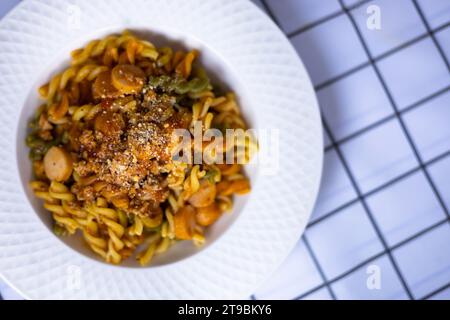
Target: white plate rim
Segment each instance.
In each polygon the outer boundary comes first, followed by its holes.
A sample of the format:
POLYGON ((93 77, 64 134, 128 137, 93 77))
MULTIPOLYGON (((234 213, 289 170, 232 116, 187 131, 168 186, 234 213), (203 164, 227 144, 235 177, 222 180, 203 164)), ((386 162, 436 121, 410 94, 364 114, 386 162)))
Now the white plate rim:
MULTIPOLYGON (((245 0, 213 1, 190 0, 188 8, 176 0, 134 1, 130 3, 121 0, 99 1, 94 2, 82 0, 67 1, 81 7, 85 14, 103 12, 104 16, 114 15, 114 21, 127 25, 129 19, 140 20, 152 9, 161 9, 159 16, 166 17, 171 27, 184 28, 225 56, 235 69, 245 75, 245 81, 261 109, 261 119, 271 127, 283 126, 284 132, 289 131, 289 135, 280 134, 281 165, 287 169, 275 177, 259 179, 243 215, 218 242, 203 254, 164 268, 126 270, 97 263, 77 255, 52 237, 32 210, 22 190, 18 175, 15 154, 17 124, 22 105, 33 83, 33 75, 40 67, 31 65, 47 54, 50 60, 53 51, 64 42, 53 28, 58 27, 60 33, 64 33, 64 6, 57 0, 25 0, 9 13, 0 23, 0 52, 8 53, 0 61, 0 73, 7 75, 0 80, 0 108, 6 112, 1 122, 0 156, 5 167, 0 172, 0 184, 9 186, 0 190, 0 272, 5 281, 27 298, 94 299, 131 299, 135 298, 178 299, 246 298, 276 269, 293 247, 305 228, 317 196, 321 176, 323 156, 322 130, 316 97, 305 67, 284 35, 255 5, 245 0), (85 280, 83 290, 67 289, 67 264, 81 266, 85 280), (216 17, 197 22, 201 14, 213 11, 216 17), (239 44, 239 57, 235 48, 228 48, 229 44, 239 44), (108 7, 127 9, 105 12, 108 7), (183 17, 186 21, 175 21, 175 17, 183 17), (210 36, 213 31, 219 40, 210 36), (300 154, 291 149, 301 149, 300 154), (195 286, 189 284, 195 278, 195 286)), ((87 23, 69 37, 74 38, 84 32, 110 26, 110 19, 87 23)))

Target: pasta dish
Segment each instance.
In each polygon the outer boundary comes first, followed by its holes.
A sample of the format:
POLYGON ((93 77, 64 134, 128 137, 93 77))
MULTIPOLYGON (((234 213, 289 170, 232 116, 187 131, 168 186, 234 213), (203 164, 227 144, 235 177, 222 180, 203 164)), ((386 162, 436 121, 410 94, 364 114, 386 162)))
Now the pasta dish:
POLYGON ((148 265, 154 255, 163 253, 178 241, 190 240, 199 247, 205 242, 205 229, 216 222, 223 213, 231 210, 234 196, 250 192, 250 183, 243 171, 243 165, 249 161, 254 141, 246 134, 241 140, 235 136, 225 139, 223 135, 230 130, 247 130, 234 93, 225 93, 211 83, 206 73, 199 65, 199 52, 195 50, 184 52, 165 47, 158 48, 126 30, 125 32, 89 42, 85 47, 71 52, 71 66, 54 76, 38 90, 43 102, 30 122, 30 131, 27 140, 35 178, 30 183, 32 190, 53 217, 53 232, 59 236, 68 236, 80 233, 91 250, 109 263, 118 264, 132 256, 142 265, 148 265), (217 134, 199 143, 195 138, 195 131, 204 136, 210 129, 217 134), (195 161, 197 154, 203 154, 202 161, 195 161))

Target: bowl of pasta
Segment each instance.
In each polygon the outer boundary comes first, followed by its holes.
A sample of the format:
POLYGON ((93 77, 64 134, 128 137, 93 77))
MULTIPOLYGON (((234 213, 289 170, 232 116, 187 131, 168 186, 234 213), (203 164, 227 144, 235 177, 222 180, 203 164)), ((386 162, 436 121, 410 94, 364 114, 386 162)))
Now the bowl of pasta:
POLYGON ((6 54, 0 62, 2 101, 2 162, 0 200, 0 275, 27 298, 147 299, 246 298, 281 263, 303 232, 317 196, 322 164, 322 140, 320 118, 314 91, 304 66, 287 40, 272 22, 249 1, 121 1, 79 1, 74 5, 55 0, 35 1, 24 1, 0 23, 0 48, 6 54))

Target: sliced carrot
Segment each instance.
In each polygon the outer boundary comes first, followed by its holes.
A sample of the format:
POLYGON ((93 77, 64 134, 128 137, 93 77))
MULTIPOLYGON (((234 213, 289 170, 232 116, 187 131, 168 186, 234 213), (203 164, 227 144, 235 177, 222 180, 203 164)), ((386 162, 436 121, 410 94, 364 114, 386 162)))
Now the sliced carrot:
POLYGON ((225 180, 220 182, 217 187, 218 191, 218 194, 225 196, 228 196, 234 194, 242 195, 247 193, 251 191, 250 183, 248 179, 238 179, 240 180, 235 180, 227 181, 225 180))
POLYGON ((214 223, 220 217, 221 213, 219 206, 215 203, 212 204, 206 207, 200 208, 197 209, 196 220, 198 224, 205 227, 210 225, 214 223))
POLYGON ((231 188, 230 188, 232 193, 235 193, 241 195, 246 194, 251 191, 250 183, 248 179, 239 179, 241 180, 236 180, 232 182, 231 188))
POLYGON ((216 196, 216 186, 215 184, 210 182, 206 179, 202 179, 200 182, 200 189, 192 195, 190 197, 188 200, 189 203, 195 207, 199 208, 200 207, 206 207, 213 203, 216 196))
POLYGON ((238 164, 218 164, 217 166, 221 171, 222 175, 230 175, 238 173, 241 169, 241 166, 238 164))
POLYGON ((196 210, 191 206, 187 205, 179 209, 174 215, 174 224, 175 234, 176 238, 183 240, 191 240, 194 234, 196 210))
POLYGON ((231 184, 231 182, 226 180, 223 180, 219 182, 216 187, 217 193, 217 194, 222 195, 227 191, 231 184))

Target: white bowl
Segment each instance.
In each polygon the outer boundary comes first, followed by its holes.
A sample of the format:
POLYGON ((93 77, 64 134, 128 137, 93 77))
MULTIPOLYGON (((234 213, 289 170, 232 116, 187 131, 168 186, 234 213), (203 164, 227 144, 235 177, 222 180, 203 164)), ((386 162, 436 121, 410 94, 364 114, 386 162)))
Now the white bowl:
POLYGON ((7 282, 28 298, 100 298, 160 298, 245 298, 276 269, 295 244, 305 227, 317 195, 322 165, 322 135, 320 117, 313 88, 304 67, 286 38, 267 17, 248 1, 194 0, 171 0, 139 1, 105 0, 99 1, 79 0, 76 7, 57 0, 25 0, 0 23, 0 105, 3 115, 0 120, 0 249, 0 273, 7 282), (202 62, 215 81, 236 92, 245 117, 253 129, 278 133, 278 146, 265 155, 264 140, 258 163, 248 166, 247 172, 252 182, 252 191, 248 197, 237 197, 233 213, 222 218, 207 232, 207 245, 199 250, 189 243, 181 243, 165 254, 157 257, 149 267, 141 268, 131 261, 119 266, 108 265, 97 259, 78 237, 69 237, 62 240, 51 233, 51 218, 26 185, 31 180, 31 167, 25 143, 26 126, 39 104, 37 88, 53 74, 67 66, 70 51, 84 45, 89 41, 125 29, 130 29, 158 45, 166 44, 199 49, 202 62), (268 168, 267 160, 279 156, 278 168, 268 168))

